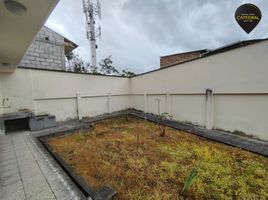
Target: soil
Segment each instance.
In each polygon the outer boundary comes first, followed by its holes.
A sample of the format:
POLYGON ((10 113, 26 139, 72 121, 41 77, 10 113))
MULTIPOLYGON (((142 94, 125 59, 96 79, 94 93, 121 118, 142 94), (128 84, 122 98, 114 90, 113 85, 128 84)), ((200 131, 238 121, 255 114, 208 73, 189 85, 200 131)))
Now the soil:
POLYGON ((198 137, 189 133, 170 128, 166 128, 166 136, 161 138, 158 125, 135 117, 118 117, 94 123, 94 130, 78 132, 66 136, 51 138, 48 142, 52 147, 90 186, 97 189, 104 185, 110 185, 118 191, 117 200, 127 200, 192 199, 268 199, 268 159, 264 157, 239 149, 198 137), (180 195, 182 189, 186 178, 194 168, 198 170, 197 176, 189 190, 180 195))

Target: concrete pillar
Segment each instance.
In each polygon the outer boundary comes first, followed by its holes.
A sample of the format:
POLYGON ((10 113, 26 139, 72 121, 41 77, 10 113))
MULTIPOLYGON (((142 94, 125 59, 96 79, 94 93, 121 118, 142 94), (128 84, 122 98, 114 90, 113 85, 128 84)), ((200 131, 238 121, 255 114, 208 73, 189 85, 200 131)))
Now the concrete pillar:
MULTIPOLYGON (((144 97, 144 106, 143 110, 145 114, 148 112, 147 109, 147 95, 145 92, 144 97)), ((146 120, 147 119, 146 114, 144 118, 146 120)))
POLYGON ((210 130, 213 129, 214 117, 214 110, 213 95, 213 91, 211 89, 207 89, 206 92, 206 128, 210 130))
POLYGON ((129 105, 131 105, 127 108, 130 109, 132 110, 133 108, 133 101, 134 95, 130 95, 132 94, 128 95, 129 101, 129 105))
POLYGON ((156 98, 155 100, 157 103, 157 113, 159 117, 161 114, 161 108, 160 107, 161 99, 156 98))
POLYGON ((143 108, 144 113, 147 113, 147 94, 145 92, 144 97, 144 110, 143 108))
POLYGON ((82 118, 82 112, 81 101, 81 97, 80 93, 77 93, 76 95, 77 103, 77 107, 78 119, 81 120, 82 118))
POLYGON ((111 93, 108 93, 107 98, 108 108, 108 112, 110 115, 111 111, 111 93))
POLYGON ((31 109, 35 114, 36 110, 36 105, 34 99, 34 90, 35 92, 34 86, 33 71, 31 70, 29 70, 30 76, 31 90, 31 97, 32 107, 31 109))
POLYGON ((171 114, 171 97, 170 93, 166 93, 165 98, 165 111, 170 114, 171 114))

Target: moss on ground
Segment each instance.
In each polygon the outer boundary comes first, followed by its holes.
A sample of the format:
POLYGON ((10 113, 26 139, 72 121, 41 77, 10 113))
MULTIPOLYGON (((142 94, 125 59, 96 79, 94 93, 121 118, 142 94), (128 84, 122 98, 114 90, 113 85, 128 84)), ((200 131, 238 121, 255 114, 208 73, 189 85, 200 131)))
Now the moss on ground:
POLYGON ((53 138, 48 142, 64 159, 69 164, 92 186, 97 189, 105 184, 113 186, 119 193, 116 199, 138 200, 155 199, 250 199, 268 199, 268 159, 264 157, 236 148, 207 140, 188 133, 167 128, 165 138, 160 138, 157 125, 141 119, 129 117, 127 121, 125 117, 121 117, 102 121, 95 123, 95 130, 90 132, 79 132, 63 137, 53 138), (191 189, 182 196, 179 195, 186 177, 194 167, 198 168, 199 173, 191 189))

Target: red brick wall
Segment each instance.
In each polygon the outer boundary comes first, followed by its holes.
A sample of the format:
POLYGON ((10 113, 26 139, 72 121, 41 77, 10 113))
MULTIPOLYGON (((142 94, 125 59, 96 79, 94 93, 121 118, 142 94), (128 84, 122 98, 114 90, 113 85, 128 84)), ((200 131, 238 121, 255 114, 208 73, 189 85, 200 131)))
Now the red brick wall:
POLYGON ((160 58, 160 67, 162 68, 177 64, 190 60, 194 59, 199 57, 202 52, 188 52, 190 53, 174 54, 176 55, 165 56, 160 58))

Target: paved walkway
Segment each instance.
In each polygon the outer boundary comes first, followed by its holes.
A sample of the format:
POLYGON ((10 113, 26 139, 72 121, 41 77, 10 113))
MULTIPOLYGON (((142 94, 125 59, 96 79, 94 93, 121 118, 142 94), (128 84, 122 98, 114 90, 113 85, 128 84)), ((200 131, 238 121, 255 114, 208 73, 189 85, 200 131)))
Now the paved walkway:
POLYGON ((70 180, 53 159, 45 152, 42 149, 35 140, 31 132, 22 132, 18 133, 13 133, 0 138, 0 200, 53 200, 60 199, 64 200, 73 199, 86 199, 82 194, 70 180))

